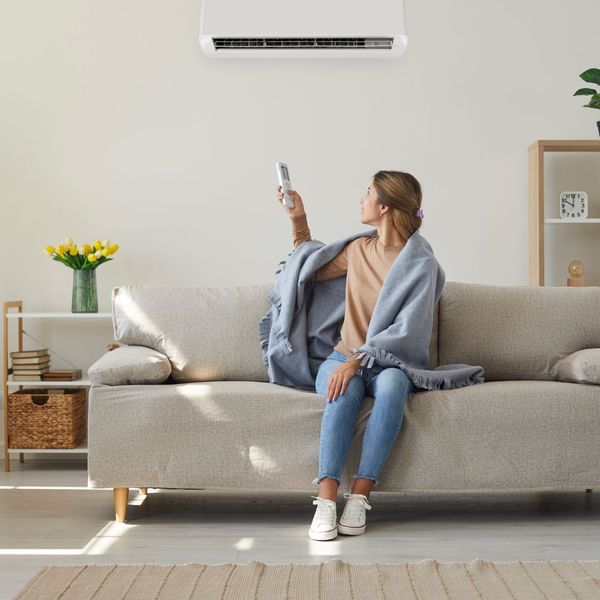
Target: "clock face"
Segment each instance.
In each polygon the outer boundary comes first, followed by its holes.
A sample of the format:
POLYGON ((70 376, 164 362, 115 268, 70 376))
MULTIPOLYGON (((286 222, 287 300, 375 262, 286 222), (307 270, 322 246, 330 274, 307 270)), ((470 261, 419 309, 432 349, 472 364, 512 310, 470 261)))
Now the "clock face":
POLYGON ((587 218, 588 212, 588 197, 586 192, 562 192, 560 195, 560 217, 564 219, 578 219, 587 218))

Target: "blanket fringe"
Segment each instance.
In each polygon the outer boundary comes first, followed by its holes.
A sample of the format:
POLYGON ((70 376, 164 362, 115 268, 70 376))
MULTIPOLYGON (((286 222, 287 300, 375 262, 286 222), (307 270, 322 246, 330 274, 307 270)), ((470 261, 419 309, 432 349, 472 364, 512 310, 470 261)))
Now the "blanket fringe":
POLYGON ((424 369, 413 369, 398 359, 392 354, 380 348, 374 348, 374 354, 371 354, 358 348, 352 348, 353 352, 358 353, 361 358, 360 366, 364 367, 371 368, 374 362, 377 358, 390 362, 403 371, 411 380, 416 387, 428 390, 451 389, 477 384, 485 382, 483 367, 463 364, 453 364, 441 365, 432 370, 424 369), (465 376, 456 381, 456 373, 448 377, 444 377, 444 371, 448 371, 452 368, 462 368, 465 370, 465 376))
POLYGON ((373 365, 375 360, 375 357, 368 354, 364 352, 360 352, 359 355, 362 358, 360 364, 363 368, 364 367, 371 369, 373 365))
POLYGON ((416 387, 430 390, 453 389, 486 382, 482 374, 478 372, 467 374, 462 380, 452 382, 448 378, 444 377, 441 378, 409 371, 407 374, 412 380, 416 387))
POLYGON ((268 365, 268 361, 267 354, 269 342, 271 326, 272 324, 272 316, 270 311, 259 322, 259 333, 260 347, 262 355, 263 364, 268 365))
POLYGON ((360 360, 360 367, 372 368, 375 360, 375 357, 363 351, 360 351, 357 347, 351 349, 353 353, 358 353, 360 360))

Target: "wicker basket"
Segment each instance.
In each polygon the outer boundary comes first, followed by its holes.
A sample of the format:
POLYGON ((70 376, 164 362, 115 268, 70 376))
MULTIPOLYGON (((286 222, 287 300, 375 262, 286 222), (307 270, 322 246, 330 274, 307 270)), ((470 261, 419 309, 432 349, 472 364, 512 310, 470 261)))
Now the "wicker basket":
POLYGON ((23 448, 58 449, 75 448, 83 442, 86 436, 87 399, 86 388, 37 388, 18 391, 8 395, 8 435, 10 448, 23 448))

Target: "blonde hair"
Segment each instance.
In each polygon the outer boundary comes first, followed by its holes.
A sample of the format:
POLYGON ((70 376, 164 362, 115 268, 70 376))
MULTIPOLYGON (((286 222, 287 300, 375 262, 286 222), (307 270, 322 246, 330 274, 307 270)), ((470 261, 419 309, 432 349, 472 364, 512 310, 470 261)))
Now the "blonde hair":
POLYGON ((417 230, 421 227, 422 211, 420 211, 422 199, 421 185, 415 177, 408 173, 397 171, 382 170, 377 172, 373 177, 373 185, 376 190, 379 203, 389 207, 393 225, 399 232, 405 242, 417 230))

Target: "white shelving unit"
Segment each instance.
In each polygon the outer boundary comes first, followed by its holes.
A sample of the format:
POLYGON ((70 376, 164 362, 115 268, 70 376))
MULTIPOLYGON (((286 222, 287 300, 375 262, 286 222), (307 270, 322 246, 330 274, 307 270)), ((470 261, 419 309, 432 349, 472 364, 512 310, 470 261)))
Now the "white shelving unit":
POLYGON ((528 151, 529 157, 528 191, 529 201, 529 285, 536 286, 545 286, 545 225, 563 225, 561 226, 576 225, 581 226, 587 224, 600 223, 600 218, 591 218, 572 220, 567 220, 559 218, 545 218, 545 193, 544 189, 545 155, 550 152, 568 153, 573 152, 600 152, 600 140, 539 140, 529 145, 528 151))
POLYGON ((87 454, 87 438, 78 447, 71 449, 10 448, 8 437, 8 396, 12 388, 28 388, 39 387, 48 388, 55 387, 59 388, 72 387, 88 387, 92 384, 89 379, 84 378, 68 381, 13 381, 12 375, 9 365, 9 322, 16 320, 18 329, 18 350, 23 351, 23 319, 107 319, 112 319, 112 313, 108 312, 100 313, 41 312, 23 312, 23 301, 17 300, 4 303, 3 314, 3 330, 4 352, 3 363, 4 417, 4 457, 5 471, 10 471, 10 454, 18 454, 20 462, 24 462, 24 452, 47 453, 62 453, 87 454))

